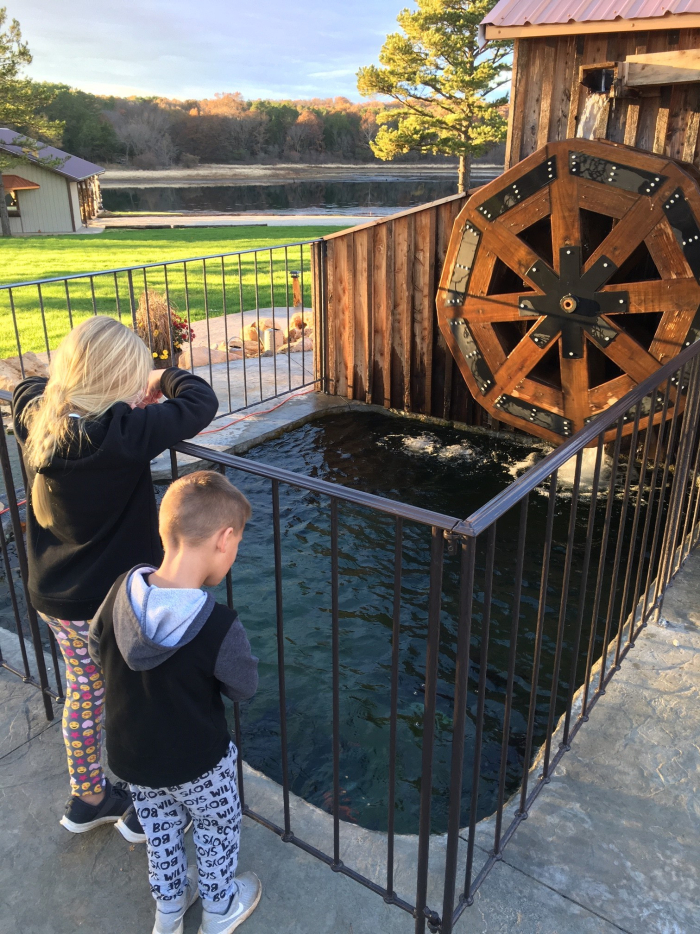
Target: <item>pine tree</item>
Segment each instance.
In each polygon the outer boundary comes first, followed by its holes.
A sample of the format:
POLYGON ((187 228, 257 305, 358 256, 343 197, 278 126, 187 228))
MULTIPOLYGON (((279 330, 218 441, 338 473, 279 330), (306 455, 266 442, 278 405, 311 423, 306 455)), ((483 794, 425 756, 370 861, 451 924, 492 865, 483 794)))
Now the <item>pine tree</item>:
POLYGON ((369 144, 378 159, 390 160, 403 153, 414 151, 459 157, 458 191, 465 191, 469 185, 471 160, 504 139, 506 134, 505 97, 494 96, 503 84, 511 48, 508 42, 491 43, 481 51, 478 44, 478 24, 495 4, 495 0, 416 0, 417 10, 403 9, 396 18, 404 33, 389 34, 379 54, 380 66, 364 66, 358 73, 358 90, 365 96, 378 94, 392 98, 399 105, 378 115, 377 119, 381 126, 375 140, 369 144))
MULTIPOLYGON (((7 25, 6 7, 0 7, 0 126, 18 130, 17 145, 24 146, 29 142, 21 134, 30 132, 50 138, 61 130, 61 124, 51 123, 41 112, 53 99, 56 93, 50 86, 38 84, 22 76, 23 68, 33 60, 27 44, 23 41, 19 22, 14 19, 7 25)), ((30 162, 26 157, 0 152, 0 229, 3 236, 12 236, 2 181, 2 170, 30 162)), ((39 160, 50 164, 56 160, 39 160)))

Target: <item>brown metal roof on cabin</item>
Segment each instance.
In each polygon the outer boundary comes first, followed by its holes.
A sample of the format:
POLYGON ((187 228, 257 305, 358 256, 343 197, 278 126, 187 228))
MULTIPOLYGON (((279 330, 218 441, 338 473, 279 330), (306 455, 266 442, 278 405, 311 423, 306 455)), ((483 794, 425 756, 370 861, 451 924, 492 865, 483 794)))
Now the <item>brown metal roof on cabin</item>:
POLYGON ((21 190, 30 190, 39 189, 40 185, 34 182, 25 179, 17 175, 3 173, 2 178, 2 183, 3 187, 6 191, 21 190))
POLYGON ((80 181, 104 173, 105 168, 40 142, 29 139, 8 128, 0 128, 0 150, 25 157, 31 162, 60 175, 72 181, 80 181), (13 145, 14 141, 19 140, 21 145, 13 145))
MULTIPOLYGON (((600 23, 602 32, 616 27, 623 31, 634 28, 683 28, 683 18, 688 17, 697 20, 700 16, 700 0, 580 0, 576 3, 569 0, 501 0, 481 21, 480 32, 482 38, 492 38, 496 32, 503 30, 502 35, 537 35, 545 31, 552 31, 554 27, 566 27, 568 32, 590 31, 595 24, 600 23)), ((688 22, 688 26, 696 26, 697 22, 688 22)))

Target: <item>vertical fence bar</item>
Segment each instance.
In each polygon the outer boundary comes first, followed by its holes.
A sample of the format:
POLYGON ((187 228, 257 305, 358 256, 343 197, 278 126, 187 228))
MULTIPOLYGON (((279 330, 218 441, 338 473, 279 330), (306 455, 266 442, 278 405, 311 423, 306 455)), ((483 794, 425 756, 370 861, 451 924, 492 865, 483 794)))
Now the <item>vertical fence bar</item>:
POLYGON ((478 805, 485 710, 485 702, 492 600, 494 563, 495 559, 496 522, 488 528, 487 538, 485 570, 484 601, 479 657, 479 675, 477 695, 476 726, 474 744, 469 826, 464 891, 464 898, 469 905, 474 896, 471 890, 478 805))
MULTIPOLYGON (((648 600, 651 589, 657 546, 662 543, 660 539, 663 525, 669 482, 670 465, 674 455, 678 423, 679 405, 678 405, 681 389, 685 376, 685 365, 678 370, 677 387, 664 461, 664 467, 659 492, 659 499, 650 554, 646 586, 644 609, 642 616, 644 620, 654 608, 658 598, 661 567, 661 559, 656 567, 657 573, 653 589, 653 594, 650 605, 648 600)), ((670 379, 668 384, 672 384, 674 380, 670 379)))
MULTIPOLYGON (((607 551, 614 498, 622 433, 623 421, 620 417, 617 423, 614 452, 612 462, 602 537, 600 548, 598 571, 594 593, 595 593, 594 602, 591 619, 591 624, 585 681, 584 685, 582 707, 582 715, 587 716, 588 695, 597 633, 597 626, 605 572, 607 551)), ((602 650, 605 655, 605 645, 602 650)))
MULTIPOLYGON (((191 311, 189 295, 189 288, 188 269, 187 262, 183 261, 183 276, 185 295, 185 303, 188 328, 191 333, 191 311)), ((190 346, 191 351, 190 356, 190 371, 194 374, 194 349, 191 343, 190 346)))
MULTIPOLYGON (((117 309, 118 319, 121 323, 122 319, 121 308, 117 273, 116 270, 113 274, 114 290, 116 307, 117 309)), ((68 299, 68 280, 65 280, 66 291, 66 295, 68 299)), ((72 327, 72 319, 71 317, 71 329, 72 327)), ((70 306, 69 308, 69 315, 70 313, 70 306)))
MULTIPOLYGON (((66 299, 66 304, 69 320, 69 325, 71 331, 74 327, 71 302, 69 290, 69 283, 67 279, 64 279, 64 284, 66 299)), ((115 275, 115 281, 116 279, 116 273, 115 275)), ((120 318, 121 321, 121 315, 120 318)))
POLYGON ((224 258, 222 255, 221 260, 222 296, 223 312, 224 336, 226 359, 227 395, 229 413, 232 409, 231 394, 230 363, 229 346, 227 301, 225 267, 224 258))
POLYGON ((273 478, 272 486, 274 558, 275 566, 275 597, 279 697, 281 754, 284 819, 284 840, 291 840, 288 764, 286 700, 283 602, 280 515, 279 481, 273 478))
POLYGON ((89 276, 91 294, 91 298, 93 311, 93 315, 96 316, 98 315, 96 299, 94 284, 94 276, 89 276))
POLYGON ((500 764, 494 840, 494 855, 500 858, 503 810, 505 799, 505 790, 513 695, 518 634, 522 591, 522 585, 529 500, 529 493, 521 499, 513 600, 513 607, 510 636, 508 669, 507 676, 500 764))
MULTIPOLYGON (((638 567, 642 564, 645 556, 636 549, 644 492, 651 438, 653 434, 653 419, 658 393, 656 389, 651 393, 650 406, 650 416, 648 421, 642 450, 638 482, 637 498, 635 508, 622 597, 620 617, 618 625, 620 632, 624 630, 628 610, 629 596, 635 564, 635 557, 638 557, 638 567)), ((636 610, 636 606, 633 602, 630 611, 630 621, 626 646, 629 647, 632 643, 636 610)), ((619 651, 616 651, 616 666, 619 660, 619 651)))
POLYGON ((548 719, 547 732, 544 754, 543 771, 544 781, 549 782, 549 769, 551 753, 551 748, 557 704, 564 631, 568 606, 568 599, 573 557, 574 543, 582 464, 583 452, 579 451, 576 456, 575 474, 572 492, 568 533, 566 548, 556 643, 548 719))
POLYGON ((339 566, 338 543, 338 500, 333 496, 330 501, 331 545, 331 583, 332 605, 332 717, 333 799, 333 869, 341 868, 339 826, 340 788, 339 768, 340 750, 340 730, 339 687, 339 566))
POLYGON ((150 302, 146 270, 144 267, 143 272, 143 279, 145 314, 148 337, 148 344, 151 355, 153 358, 153 341, 152 328, 150 314, 150 302))
POLYGON ((25 370, 17 320, 16 308, 15 307, 13 290, 11 287, 8 292, 9 301, 15 336, 21 374, 23 379, 26 378, 26 374, 25 370))
POLYGON ((300 245, 300 288, 301 294, 302 342, 301 346, 302 368, 302 386, 306 386, 305 351, 306 329, 305 313, 304 290, 304 260, 303 245, 300 245))
POLYGON ((415 934, 425 934, 431 814, 433 758, 440 629, 440 619, 444 542, 442 530, 434 527, 431 534, 430 575, 428 602, 428 635, 426 653, 426 671, 423 728, 418 849, 416 906, 415 911, 415 934))
POLYGON ((242 266, 240 254, 238 255, 238 280, 239 302, 241 318, 241 334, 243 354, 242 366, 243 374, 244 403, 247 408, 248 405, 246 362, 247 358, 245 324, 244 301, 242 277, 242 266))
POLYGON ((175 366, 175 355, 173 331, 173 325, 171 313, 171 303, 167 264, 163 263, 163 267, 164 281, 166 300, 168 327, 169 349, 171 366, 175 366))
POLYGON ((403 531, 403 521, 401 517, 396 517, 395 522, 393 607, 392 622, 392 645, 391 668, 389 753, 388 786, 387 853, 387 867, 386 900, 391 901, 394 894, 394 845, 397 737, 398 703, 401 609, 402 557, 403 531))
POLYGON ((538 608, 530 694, 526 740, 523 761, 523 777, 521 789, 519 813, 527 814, 528 781, 535 725, 540 661, 542 645, 551 552, 553 527, 557 488, 557 471, 553 471, 550 479, 546 525, 538 608))
MULTIPOLYGON (((660 421, 656 438, 654 461, 650 483, 642 539, 639 550, 640 560, 636 576, 635 587, 632 603, 633 624, 636 618, 637 610, 642 591, 642 581, 644 574, 646 551, 653 513, 653 506, 656 496, 656 487, 661 455, 662 439, 667 423, 666 418, 670 397, 671 383, 670 378, 666 383, 660 421)), ((640 624, 643 625, 645 620, 645 610, 648 594, 648 586, 644 591, 644 603, 640 613, 640 624)), ((634 629, 633 627, 627 640, 632 642, 634 638, 634 629)), ((654 423, 650 422, 650 431, 654 423)))
POLYGON ((461 813, 467 694, 470 663, 470 654, 476 539, 471 537, 461 543, 459 615, 455 670, 455 693, 454 697, 450 778, 450 787, 443 901, 442 934, 451 934, 453 923, 461 813))
POLYGON ((287 333, 288 386, 288 390, 291 391, 292 387, 291 364, 291 353, 289 336, 291 328, 290 319, 289 290, 289 273, 288 248, 286 245, 284 249, 285 275, 285 293, 286 311, 287 333))
POLYGON ((263 401, 262 355, 263 345, 260 324, 259 278, 258 269, 258 254, 256 250, 253 255, 254 261, 254 273, 256 316, 256 322, 258 346, 259 391, 260 397, 259 401, 263 401))
POLYGON ((572 662, 569 683, 569 687, 562 741, 565 748, 569 746, 570 725, 573 700, 577 682, 578 660, 582 632, 591 555, 599 486, 604 447, 604 433, 600 433, 598 440, 596 458, 590 499, 588 520, 578 595, 578 609, 576 629, 572 654, 572 662))
POLYGON ((136 315, 136 306, 133 281, 133 273, 130 268, 127 272, 127 278, 129 298, 130 310, 133 330, 136 332, 138 329, 136 315))
POLYGON ((271 248, 269 251, 269 267, 270 283, 271 303, 272 325, 273 334, 272 335, 272 352, 273 366, 274 394, 276 398, 278 394, 277 371, 277 350, 276 331, 275 308, 274 285, 273 260, 273 252, 271 248))
MULTIPOLYGON (((614 555, 613 568, 603 641, 600 688, 604 686, 604 677, 608 648, 612 633, 612 623, 615 607, 615 599, 625 536, 625 528, 630 497, 630 490, 632 474, 634 468, 636 444, 641 407, 641 401, 636 406, 630 451, 628 458, 627 468, 618 528, 618 533, 614 555)), ((613 664, 616 669, 619 665, 622 631, 619 626, 617 635, 615 656, 613 664)))
POLYGON ((32 640, 45 713, 48 720, 53 720, 53 707, 48 693, 49 685, 37 615, 29 599, 28 580, 28 567, 22 528, 17 501, 16 493, 4 428, 0 421, 0 467, 2 471, 12 524, 20 570, 26 601, 27 614, 32 640))
POLYGON ((208 361, 210 381, 210 385, 213 389, 213 374, 211 354, 210 316, 208 290, 206 259, 202 259, 203 288, 204 304, 207 334, 207 343, 208 361))
POLYGON ((40 282, 37 286, 37 288, 42 325, 47 355, 50 364, 51 354, 48 333, 47 329, 45 311, 42 288, 40 282))

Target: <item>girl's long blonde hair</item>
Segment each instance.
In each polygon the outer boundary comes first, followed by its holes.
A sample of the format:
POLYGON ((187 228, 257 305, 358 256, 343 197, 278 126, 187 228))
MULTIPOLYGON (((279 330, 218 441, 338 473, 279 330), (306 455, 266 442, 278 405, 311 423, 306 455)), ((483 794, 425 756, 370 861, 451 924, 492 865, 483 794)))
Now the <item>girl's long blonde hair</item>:
POLYGON ((82 433, 86 419, 98 418, 117 402, 136 403, 146 388, 152 361, 147 347, 135 333, 116 320, 105 316, 95 316, 81 323, 65 337, 51 358, 50 375, 43 394, 28 406, 23 416, 28 432, 24 453, 25 461, 36 473, 31 490, 31 504, 38 523, 48 529, 53 522, 49 484, 41 472, 50 462, 67 437, 70 425, 69 414, 80 415, 79 428, 82 433))

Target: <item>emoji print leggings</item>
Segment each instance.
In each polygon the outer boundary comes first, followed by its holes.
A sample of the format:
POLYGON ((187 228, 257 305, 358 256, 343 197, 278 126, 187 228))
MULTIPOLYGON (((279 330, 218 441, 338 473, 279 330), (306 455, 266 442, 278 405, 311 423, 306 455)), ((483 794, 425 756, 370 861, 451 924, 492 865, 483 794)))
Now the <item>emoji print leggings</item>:
POLYGON ((52 629, 65 660, 66 694, 62 722, 63 735, 66 748, 72 795, 98 794, 105 789, 105 778, 101 763, 102 729, 102 716, 104 693, 102 670, 92 662, 88 653, 88 638, 89 620, 74 621, 57 619, 43 614, 38 614, 52 629))

